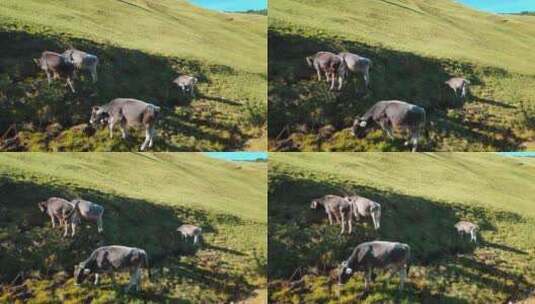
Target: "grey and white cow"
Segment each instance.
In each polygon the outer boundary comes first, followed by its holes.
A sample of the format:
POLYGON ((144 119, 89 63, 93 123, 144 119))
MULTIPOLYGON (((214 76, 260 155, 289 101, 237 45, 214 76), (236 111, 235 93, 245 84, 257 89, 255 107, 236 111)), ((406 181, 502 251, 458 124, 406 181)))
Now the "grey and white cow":
POLYGON ((72 61, 68 57, 58 53, 48 51, 44 51, 39 58, 33 58, 34 61, 40 69, 46 73, 47 78, 49 86, 51 84, 52 78, 56 79, 65 78, 67 84, 70 88, 73 93, 76 93, 71 80, 75 77, 75 67, 72 61))
POLYGON ((82 71, 88 71, 91 75, 94 84, 97 80, 97 67, 99 63, 99 60, 97 56, 72 48, 71 48, 67 50, 61 55, 67 56, 74 65, 77 70, 82 71))
POLYGON ((94 284, 98 286, 100 273, 109 273, 111 277, 113 284, 115 284, 114 272, 119 271, 130 270, 131 279, 126 289, 128 291, 134 286, 137 291, 141 289, 142 268, 146 268, 149 278, 151 277, 148 256, 144 249, 123 246, 114 245, 101 247, 93 251, 89 257, 74 267, 74 277, 77 285, 81 283, 91 274, 95 274, 95 279, 94 284))
POLYGON ((70 223, 72 233, 71 236, 74 236, 76 231, 76 227, 81 224, 83 220, 95 223, 97 224, 97 228, 99 233, 103 232, 103 218, 104 209, 102 206, 86 200, 77 199, 70 202, 73 205, 73 209, 68 216, 68 220, 65 224, 65 235, 67 235, 68 227, 70 223))
POLYGON ((345 198, 352 204, 353 209, 353 213, 357 221, 362 217, 371 217, 375 230, 377 230, 380 228, 381 210, 381 205, 378 203, 366 198, 357 195, 353 195, 345 198))
POLYGON ((466 221, 459 221, 459 222, 454 225, 454 226, 459 234, 459 235, 463 236, 466 234, 470 235, 470 241, 477 243, 477 233, 479 229, 479 226, 473 223, 466 221))
POLYGON ((405 146, 412 145, 412 151, 416 153, 421 133, 421 129, 425 127, 426 121, 426 113, 425 109, 419 106, 405 102, 396 100, 380 101, 375 104, 363 115, 355 119, 352 129, 353 135, 359 138, 365 138, 374 122, 378 124, 392 140, 394 137, 393 130, 408 130, 410 139, 405 142, 405 146))
POLYGON ((52 227, 55 228, 56 224, 57 219, 60 227, 64 226, 69 216, 72 212, 74 208, 72 204, 67 200, 62 198, 56 197, 51 197, 46 200, 38 203, 38 206, 41 211, 42 212, 50 217, 52 223, 52 227))
POLYGON ((195 87, 199 80, 195 77, 187 75, 182 75, 178 77, 172 82, 174 83, 180 88, 183 93, 187 92, 189 91, 192 97, 195 97, 195 87))
POLYGON ((333 217, 335 218, 336 222, 341 224, 341 234, 345 233, 345 229, 346 223, 349 228, 349 234, 353 233, 352 232, 352 213, 353 211, 351 203, 349 201, 342 197, 334 195, 326 195, 320 198, 312 200, 310 207, 313 209, 316 209, 320 207, 323 207, 328 217, 330 225, 334 224, 333 223, 333 217))
POLYGON ((196 244, 198 243, 202 233, 202 228, 199 227, 194 225, 188 224, 184 224, 177 228, 177 230, 182 236, 185 239, 189 237, 193 237, 193 243, 196 244))
POLYGON ((150 148, 153 144, 153 140, 156 134, 155 127, 159 117, 160 109, 158 106, 135 99, 125 98, 117 98, 102 106, 96 106, 92 108, 92 113, 90 123, 94 124, 98 122, 107 122, 108 124, 110 134, 110 138, 113 138, 113 129, 115 124, 119 123, 123 139, 126 139, 127 135, 127 128, 141 126, 145 127, 146 134, 145 139, 139 150, 144 151, 147 146, 150 148))
POLYGON ((468 92, 470 83, 471 82, 466 79, 459 77, 454 77, 445 82, 446 85, 451 88, 454 92, 456 97, 464 99, 468 92))
POLYGON ((326 81, 331 83, 330 90, 334 90, 337 77, 338 79, 338 90, 341 90, 346 73, 347 75, 346 67, 343 61, 342 57, 330 52, 325 52, 321 51, 323 52, 318 52, 312 56, 308 56, 305 58, 308 65, 316 70, 318 78, 318 81, 321 81, 321 74, 324 73, 326 77, 326 81))
POLYGON ((360 243, 352 252, 348 259, 342 262, 338 272, 338 284, 341 285, 346 283, 353 273, 360 271, 365 272, 365 291, 368 291, 370 283, 374 280, 374 269, 384 269, 391 272, 391 275, 397 272, 400 277, 400 281, 399 290, 402 291, 409 269, 409 264, 411 256, 410 246, 406 244, 397 242, 375 241, 360 243))
POLYGON ((355 73, 362 74, 364 79, 366 88, 369 88, 370 78, 369 73, 372 63, 370 59, 352 53, 346 52, 342 52, 338 54, 343 60, 346 66, 346 70, 350 72, 355 73))

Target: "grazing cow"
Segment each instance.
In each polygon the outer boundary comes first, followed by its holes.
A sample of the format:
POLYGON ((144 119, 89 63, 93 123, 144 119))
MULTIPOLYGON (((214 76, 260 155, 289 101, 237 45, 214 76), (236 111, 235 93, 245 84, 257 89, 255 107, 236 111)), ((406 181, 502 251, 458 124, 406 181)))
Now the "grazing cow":
POLYGON ((479 226, 473 223, 466 221, 459 221, 459 222, 454 225, 454 226, 459 234, 459 235, 464 236, 465 234, 469 234, 470 236, 470 241, 472 241, 477 244, 477 231, 479 230, 479 226))
POLYGON ((451 88, 454 92, 456 97, 464 99, 466 96, 469 89, 470 82, 466 79, 458 77, 454 77, 445 82, 446 85, 451 88))
POLYGON ((331 83, 330 90, 334 90, 336 78, 338 78, 338 90, 341 90, 346 73, 347 75, 346 67, 341 57, 333 53, 329 52, 319 52, 311 56, 305 58, 309 66, 314 68, 317 72, 318 80, 321 81, 321 74, 324 73, 326 77, 326 81, 331 83))
POLYGON ((371 217, 375 230, 378 230, 380 227, 381 209, 381 205, 378 203, 373 201, 366 198, 354 195, 345 198, 352 204, 353 209, 353 213, 357 221, 362 217, 371 217))
POLYGON ((195 97, 195 87, 198 81, 199 80, 195 77, 186 75, 182 75, 178 77, 172 82, 174 83, 180 88, 183 93, 187 92, 189 91, 192 97, 195 97))
POLYGON ((65 78, 68 85, 73 93, 76 93, 71 80, 75 75, 75 67, 68 57, 62 55, 58 53, 48 51, 44 51, 39 58, 35 58, 33 59, 37 66, 46 73, 49 86, 51 83, 52 77, 55 79, 65 78))
POLYGON ((199 242, 199 239, 202 233, 202 228, 201 228, 197 226, 188 224, 185 224, 180 226, 177 230, 181 234, 184 239, 186 239, 189 237, 193 237, 194 239, 193 243, 196 244, 199 242))
POLYGON ((103 207, 97 204, 93 203, 89 201, 78 199, 71 201, 73 208, 68 217, 69 221, 65 223, 65 234, 67 234, 67 230, 70 223, 71 226, 72 234, 70 235, 74 237, 77 225, 81 224, 82 219, 88 221, 93 222, 97 224, 98 232, 101 233, 103 232, 103 220, 102 220, 104 209, 103 207))
POLYGON ((346 200, 342 197, 334 195, 326 195, 320 198, 312 200, 310 207, 313 209, 316 209, 321 206, 323 207, 328 216, 329 222, 331 226, 333 223, 333 215, 335 218, 336 222, 341 224, 341 230, 340 234, 343 234, 345 231, 346 222, 349 228, 349 234, 353 233, 352 232, 352 206, 350 202, 346 200))
POLYGON ((99 64, 99 60, 97 56, 87 53, 73 48, 69 48, 71 49, 66 50, 62 55, 70 59, 70 60, 74 65, 77 70, 84 71, 89 71, 91 75, 94 84, 97 80, 97 65, 99 64))
POLYGON ((367 134, 373 122, 377 123, 386 133, 392 139, 394 138, 393 134, 393 130, 409 130, 410 139, 405 142, 406 147, 412 143, 412 151, 416 152, 420 136, 421 128, 425 127, 426 119, 426 112, 424 108, 402 101, 392 100, 390 101, 381 101, 372 106, 364 115, 355 119, 352 130, 354 136, 358 138, 364 138, 367 134))
POLYGON ((128 292, 133 285, 137 291, 141 289, 140 285, 142 273, 141 268, 146 268, 148 273, 148 277, 151 278, 148 256, 144 250, 137 248, 113 245, 101 247, 93 251, 89 258, 76 265, 74 271, 74 277, 77 285, 83 282, 91 273, 95 273, 95 279, 94 284, 98 286, 100 273, 109 273, 114 285, 115 281, 114 272, 124 270, 130 270, 131 278, 126 290, 128 292))
POLYGON ((352 53, 347 52, 343 52, 338 54, 343 60, 346 66, 347 70, 353 73, 359 73, 363 75, 365 83, 366 88, 369 88, 369 71, 373 62, 369 59, 352 53))
POLYGON ((102 106, 96 106, 92 108, 92 113, 90 121, 91 125, 97 122, 107 122, 110 133, 110 138, 113 138, 113 129, 115 124, 119 122, 123 140, 127 138, 127 128, 141 125, 145 127, 146 133, 145 140, 139 150, 144 151, 147 146, 150 148, 153 144, 153 140, 156 134, 155 130, 155 126, 157 122, 160 111, 160 107, 139 100, 126 98, 117 98, 102 106))
POLYGON ((55 197, 51 197, 45 201, 39 202, 38 205, 39 209, 45 214, 49 216, 52 222, 52 226, 54 229, 56 225, 55 221, 57 218, 60 227, 64 225, 68 215, 73 211, 73 205, 69 201, 62 198, 55 197))
POLYGON ((365 277, 365 291, 368 291, 370 282, 374 280, 375 276, 373 272, 375 268, 383 269, 391 271, 391 275, 398 272, 400 277, 400 281, 399 290, 402 291, 409 269, 409 263, 411 255, 409 245, 403 243, 379 241, 372 241, 359 244, 353 251, 349 258, 342 263, 338 275, 338 285, 344 285, 354 272, 358 271, 362 271, 366 272, 365 277))

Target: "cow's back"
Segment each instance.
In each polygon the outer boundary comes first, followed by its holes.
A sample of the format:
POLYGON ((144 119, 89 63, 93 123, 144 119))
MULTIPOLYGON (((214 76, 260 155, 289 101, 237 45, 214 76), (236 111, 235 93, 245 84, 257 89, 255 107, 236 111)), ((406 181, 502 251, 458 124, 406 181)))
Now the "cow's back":
POLYGON ((97 220, 100 216, 103 213, 104 209, 103 207, 97 204, 84 200, 77 200, 73 202, 78 204, 77 205, 79 211, 84 217, 88 219, 97 220))
POLYGON ((360 263, 366 265, 381 268, 387 267, 388 265, 406 263, 410 253, 408 245, 394 242, 374 241, 361 244, 357 247, 362 254, 360 256, 360 263))
POLYGON ((384 113, 390 120, 394 126, 413 126, 418 125, 425 122, 425 110, 418 106, 401 101, 394 100, 392 101, 385 101, 383 105, 384 113))

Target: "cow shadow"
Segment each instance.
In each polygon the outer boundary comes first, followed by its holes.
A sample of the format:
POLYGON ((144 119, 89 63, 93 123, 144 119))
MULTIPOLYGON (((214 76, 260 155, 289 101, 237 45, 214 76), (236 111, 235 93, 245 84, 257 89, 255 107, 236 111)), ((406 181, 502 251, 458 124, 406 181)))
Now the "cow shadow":
MULTIPOLYGON (((454 225, 461 220, 467 220, 477 223, 482 231, 493 231, 497 229, 493 223, 494 218, 489 218, 485 209, 468 205, 435 201, 425 198, 376 189, 372 187, 343 185, 335 183, 322 183, 303 178, 293 178, 279 174, 276 178, 270 178, 269 207, 269 226, 268 276, 270 281, 280 282, 297 281, 305 275, 322 277, 322 281, 327 280, 333 285, 332 272, 338 265, 350 255, 355 246, 363 242, 376 240, 402 242, 411 245, 411 265, 416 266, 424 266, 431 270, 439 267, 452 259, 465 271, 471 271, 470 282, 490 287, 496 292, 511 294, 511 290, 499 282, 511 280, 523 286, 532 286, 525 278, 489 265, 483 266, 481 262, 473 258, 476 247, 486 247, 523 255, 527 253, 508 245, 496 244, 479 237, 479 243, 475 244, 457 234, 454 225), (310 209, 311 200, 327 194, 345 195, 350 191, 379 202, 382 206, 381 228, 375 232, 369 218, 353 224, 353 234, 340 235, 340 224, 330 225, 324 212, 310 209), (305 270, 296 273, 296 269, 305 270)), ((433 294, 428 290, 421 289, 409 280, 404 295, 413 300, 427 302, 447 299, 433 294)), ((382 288, 378 282, 374 288, 395 297, 396 287, 382 288)), ((520 220, 520 216, 509 212, 503 212, 503 216, 520 220)), ((454 303, 466 303, 464 299, 448 298, 454 303)))
POLYGON ((16 124, 21 132, 40 137, 37 147, 35 141, 24 141, 19 149, 86 151, 106 149, 112 151, 137 151, 144 138, 144 132, 132 130, 130 140, 122 141, 117 127, 115 140, 109 140, 104 132, 98 132, 94 135, 88 135, 77 131, 73 127, 88 123, 92 106, 104 104, 115 98, 133 98, 152 103, 161 107, 161 119, 156 128, 160 136, 157 137, 153 150, 174 151, 223 150, 232 150, 241 148, 250 137, 243 133, 236 122, 220 121, 217 117, 218 106, 206 106, 206 108, 192 107, 193 99, 180 93, 172 81, 179 74, 193 74, 202 81, 209 82, 208 73, 218 67, 206 66, 197 61, 166 57, 71 37, 29 33, 15 30, 1 29, 0 40, 5 47, 0 58, 0 88, 4 93, 2 97, 2 110, 0 114, 0 130, 6 130, 11 124, 16 124), (78 48, 98 56, 100 60, 98 68, 98 82, 94 83, 83 73, 75 81, 76 94, 66 90, 62 81, 55 81, 49 86, 44 75, 31 60, 46 50, 61 52, 71 46, 78 48), (52 133, 46 130, 53 124, 59 126, 59 132, 52 133), (215 120, 220 124, 211 123, 215 120), (231 128, 231 123, 237 126, 231 128))
POLYGON ((350 41, 283 33, 269 31, 269 122, 268 131, 271 149, 284 148, 284 141, 299 135, 302 139, 296 150, 355 150, 362 151, 371 150, 406 151, 402 141, 391 141, 386 138, 377 142, 372 139, 361 140, 341 134, 352 125, 356 116, 361 115, 379 100, 401 100, 416 104, 426 109, 429 124, 428 129, 431 136, 422 140, 422 150, 429 151, 439 150, 447 139, 451 137, 470 143, 470 146, 477 147, 483 144, 497 150, 505 150, 520 147, 523 140, 517 137, 509 137, 515 132, 507 126, 493 125, 491 121, 469 116, 465 104, 478 103, 511 111, 513 107, 504 102, 494 101, 469 94, 464 100, 457 97, 445 83, 450 77, 466 75, 473 85, 483 84, 480 74, 472 65, 445 60, 441 60, 419 56, 412 53, 397 51, 350 41), (304 57, 320 51, 330 51, 336 53, 343 51, 352 52, 372 59, 370 88, 365 90, 362 75, 352 75, 342 91, 329 91, 326 81, 318 82, 314 70, 305 63, 304 57), (321 137, 320 128, 331 125, 337 130, 331 136, 321 137), (491 131, 490 135, 483 136, 471 123, 480 123, 480 128, 491 131), (457 122, 451 112, 468 119, 468 124, 457 122))

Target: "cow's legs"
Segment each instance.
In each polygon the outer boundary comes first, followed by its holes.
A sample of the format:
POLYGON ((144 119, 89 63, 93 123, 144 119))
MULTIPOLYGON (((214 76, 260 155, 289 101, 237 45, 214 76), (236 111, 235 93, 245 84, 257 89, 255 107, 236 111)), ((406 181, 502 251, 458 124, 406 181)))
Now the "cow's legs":
POLYGON ((126 122, 123 118, 123 120, 121 120, 120 125, 121 134, 123 139, 126 139, 128 135, 127 132, 127 127, 126 122))
POLYGON ((347 219, 349 227, 349 234, 352 234, 352 216, 350 212, 348 219, 347 219))
POLYGON ((76 228, 76 224, 74 223, 72 223, 71 226, 72 232, 71 236, 74 237, 75 235, 76 228))
POLYGON ((476 242, 476 238, 475 231, 473 230, 470 231, 471 241, 473 241, 474 243, 476 242))
POLYGON ((339 92, 342 88, 344 80, 344 77, 340 75, 338 77, 338 90, 339 92))
POLYGON ((99 283, 99 274, 97 273, 96 272, 95 277, 94 285, 98 285, 99 283))
POLYGON ((64 232, 63 237, 67 237, 68 233, 68 229, 69 225, 65 220, 64 227, 64 232))
POLYGON ((340 218, 338 213, 336 212, 335 211, 334 215, 336 223, 340 223, 340 218))
POLYGON ((399 271, 400 281, 399 290, 402 291, 404 286, 404 282, 407 276, 406 266, 404 264, 401 269, 399 271))
POLYGON ((393 140, 394 138, 392 131, 392 130, 389 125, 389 123, 384 121, 380 121, 379 123, 380 127, 384 130, 388 137, 393 140))
POLYGON ((112 270, 109 274, 113 285, 116 286, 116 282, 114 273, 112 270))
POLYGON ((103 232, 103 223, 102 216, 101 214, 97 220, 97 222, 98 232, 101 233, 103 232))
POLYGON ((367 270, 367 273, 365 275, 365 291, 366 293, 369 289, 370 284, 372 280, 372 269, 370 266, 367 270))
POLYGON ((194 244, 197 244, 198 242, 199 237, 200 236, 196 235, 194 237, 194 244))
POLYGON ((345 231, 345 220, 346 222, 344 212, 341 212, 341 230, 340 234, 343 234, 345 231))
POLYGON ((72 92, 73 93, 75 93, 75 90, 71 81, 70 77, 67 77, 66 81, 72 92))
POLYGON ((93 66, 90 71, 91 72, 91 76, 94 84, 95 83, 96 83, 98 79, 96 68, 96 66, 93 66))
POLYGON ((366 88, 369 88, 369 69, 367 69, 364 71, 364 75, 363 75, 365 83, 366 88))
POLYGON ((151 149, 153 145, 153 141, 156 134, 156 131, 153 125, 150 129, 150 133, 151 135, 150 140, 148 145, 151 149))
POLYGON ((108 122, 108 124, 110 135, 111 140, 113 137, 113 129, 115 122, 113 116, 110 116, 108 122))
POLYGON ((330 226, 331 225, 333 224, 332 214, 329 212, 327 213, 328 217, 330 226))
POLYGON ((317 75, 318 79, 318 81, 321 81, 321 74, 320 69, 316 68, 317 75))
POLYGON ((51 77, 50 73, 47 69, 45 72, 47 77, 48 85, 50 85, 52 80, 51 77))
POLYGON ((146 126, 146 134, 145 139, 143 143, 140 148, 141 151, 144 151, 151 139, 151 135, 150 126, 146 126))
POLYGON ((52 223, 52 228, 55 228, 55 216, 54 215, 50 215, 50 216, 52 223))
POLYGON ((331 75, 331 83, 330 90, 334 90, 335 85, 336 81, 336 75, 337 74, 333 73, 331 75))

